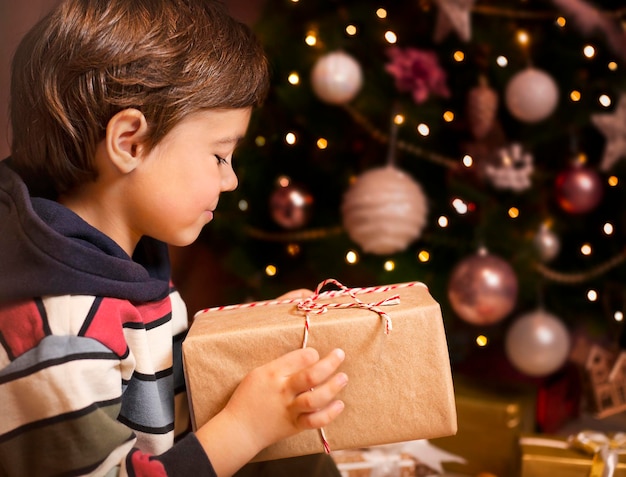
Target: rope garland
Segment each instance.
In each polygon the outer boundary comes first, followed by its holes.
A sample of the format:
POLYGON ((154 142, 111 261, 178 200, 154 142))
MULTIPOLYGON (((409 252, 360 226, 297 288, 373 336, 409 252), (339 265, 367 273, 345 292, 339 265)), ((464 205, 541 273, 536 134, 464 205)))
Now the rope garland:
POLYGON ((266 241, 279 242, 294 242, 316 240, 338 235, 343 234, 344 230, 342 226, 336 226, 325 228, 307 229, 309 230, 282 232, 268 232, 248 225, 245 229, 245 231, 250 237, 266 241))
POLYGON ((602 275, 621 264, 626 260, 626 248, 625 250, 597 266, 585 272, 577 272, 571 273, 559 272, 549 268, 541 263, 535 264, 534 269, 543 276, 555 282, 566 284, 577 284, 585 282, 602 275))
MULTIPOLYGON (((589 270, 580 272, 561 272, 553 269, 542 263, 535 263, 533 267, 535 271, 545 278, 557 283, 573 285, 583 283, 589 281, 602 275, 622 264, 626 259, 626 249, 624 251, 593 268, 589 270)), ((336 227, 321 228, 295 232, 267 232, 251 227, 246 227, 246 233, 250 236, 257 239, 276 242, 284 242, 284 243, 324 239, 341 234, 345 232, 342 226, 334 226, 336 227)))
MULTIPOLYGON (((415 156, 424 158, 432 162, 448 168, 455 168, 459 167, 459 161, 441 154, 426 150, 414 144, 401 140, 397 140, 396 148, 404 151, 415 156)), ((355 122, 365 129, 369 133, 373 139, 378 141, 383 144, 388 144, 390 141, 390 135, 377 128, 363 115, 349 105, 346 104, 341 106, 352 118, 355 122)))
MULTIPOLYGON (((553 20, 555 16, 560 14, 560 12, 556 10, 542 10, 532 11, 509 8, 480 4, 482 5, 475 5, 471 8, 471 12, 489 16, 493 16, 504 17, 512 19, 541 20, 553 20)), ((599 13, 604 16, 619 20, 626 15, 626 7, 622 7, 614 10, 597 9, 599 13)))

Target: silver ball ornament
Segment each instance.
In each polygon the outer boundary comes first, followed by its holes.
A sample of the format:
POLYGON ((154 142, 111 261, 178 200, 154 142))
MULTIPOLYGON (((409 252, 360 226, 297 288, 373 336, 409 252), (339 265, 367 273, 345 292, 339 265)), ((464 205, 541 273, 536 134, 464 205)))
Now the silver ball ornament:
POLYGON ((482 248, 479 252, 464 259, 457 264, 452 271, 448 286, 448 299, 453 309, 460 318, 473 325, 489 325, 498 322, 507 316, 514 308, 517 300, 518 286, 517 277, 512 267, 503 259, 495 255, 490 254, 482 248))
POLYGON ((404 251, 414 240, 418 239, 426 223, 428 208, 427 198, 420 185, 404 172, 391 165, 372 169, 360 175, 344 194, 342 205, 343 224, 350 238, 360 246, 364 252, 382 255, 404 251))
POLYGON ((505 342, 505 352, 512 365, 521 372, 529 376, 538 377, 546 376, 560 369, 566 361, 569 354, 571 342, 570 335, 566 327, 560 319, 542 309, 527 313, 516 319, 507 332, 505 342))
POLYGON ((508 110, 514 117, 523 122, 532 123, 538 122, 545 119, 552 114, 558 103, 559 92, 557 84, 551 76, 542 70, 535 68, 529 67, 514 75, 507 85, 505 93, 505 100, 508 110))
POLYGON ((560 251, 560 241, 557 235, 547 226, 543 224, 536 234, 533 240, 534 245, 539 255, 541 261, 548 262, 554 259, 560 251))
POLYGON ((314 93, 323 101, 332 104, 340 105, 345 104, 352 100, 358 93, 362 85, 362 72, 360 64, 350 55, 342 51, 336 51, 327 54, 319 58, 315 64, 311 73, 311 80, 314 93))

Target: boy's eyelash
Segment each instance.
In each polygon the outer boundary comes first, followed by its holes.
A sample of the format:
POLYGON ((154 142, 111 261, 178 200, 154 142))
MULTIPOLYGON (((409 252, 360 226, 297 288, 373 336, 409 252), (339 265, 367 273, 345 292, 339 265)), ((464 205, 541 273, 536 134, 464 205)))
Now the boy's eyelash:
POLYGON ((215 156, 219 164, 226 164, 228 163, 227 159, 224 158, 220 156, 216 155, 215 156))

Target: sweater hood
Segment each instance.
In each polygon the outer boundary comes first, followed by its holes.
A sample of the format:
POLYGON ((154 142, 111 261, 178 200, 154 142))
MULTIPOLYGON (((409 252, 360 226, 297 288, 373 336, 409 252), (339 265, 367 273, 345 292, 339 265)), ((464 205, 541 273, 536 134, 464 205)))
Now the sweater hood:
POLYGON ((6 160, 0 163, 0 303, 42 296, 73 294, 106 296, 138 302, 157 300, 166 296, 169 289, 169 264, 167 254, 167 247, 164 243, 145 237, 140 241, 132 259, 112 240, 65 207, 54 201, 29 196, 28 189, 20 177, 10 167, 6 160))

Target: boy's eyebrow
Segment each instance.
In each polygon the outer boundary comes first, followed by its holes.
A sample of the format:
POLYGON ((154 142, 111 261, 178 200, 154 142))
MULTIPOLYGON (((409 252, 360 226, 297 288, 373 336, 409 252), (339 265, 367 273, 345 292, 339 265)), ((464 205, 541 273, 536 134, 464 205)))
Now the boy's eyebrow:
POLYGON ((226 137, 218 139, 215 144, 224 145, 237 145, 244 139, 244 135, 238 135, 236 136, 226 137))

